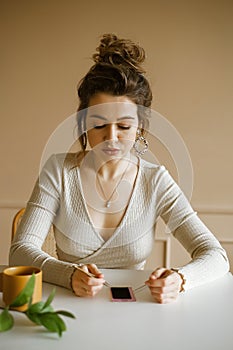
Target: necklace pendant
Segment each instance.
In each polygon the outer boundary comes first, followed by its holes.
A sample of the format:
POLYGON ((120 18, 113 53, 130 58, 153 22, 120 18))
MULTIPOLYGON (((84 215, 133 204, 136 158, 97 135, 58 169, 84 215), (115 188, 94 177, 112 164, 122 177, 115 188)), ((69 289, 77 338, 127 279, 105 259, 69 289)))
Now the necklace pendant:
POLYGON ((111 204, 111 202, 109 201, 106 202, 106 207, 109 208, 111 204))

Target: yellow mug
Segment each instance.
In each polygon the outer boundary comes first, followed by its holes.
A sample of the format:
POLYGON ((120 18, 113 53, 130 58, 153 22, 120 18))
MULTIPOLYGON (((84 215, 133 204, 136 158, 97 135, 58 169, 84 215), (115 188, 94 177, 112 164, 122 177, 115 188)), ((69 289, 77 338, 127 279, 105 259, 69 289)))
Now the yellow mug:
MULTIPOLYGON (((32 304, 41 301, 42 297, 42 271, 40 268, 32 266, 12 266, 14 267, 9 267, 3 270, 2 275, 1 273, 0 291, 2 291, 2 296, 3 300, 6 305, 10 305, 23 289, 34 272, 35 278, 35 284, 33 293, 32 298, 32 304)), ((11 308, 20 311, 24 311, 28 308, 28 304, 24 304, 23 306, 15 307, 11 308)))

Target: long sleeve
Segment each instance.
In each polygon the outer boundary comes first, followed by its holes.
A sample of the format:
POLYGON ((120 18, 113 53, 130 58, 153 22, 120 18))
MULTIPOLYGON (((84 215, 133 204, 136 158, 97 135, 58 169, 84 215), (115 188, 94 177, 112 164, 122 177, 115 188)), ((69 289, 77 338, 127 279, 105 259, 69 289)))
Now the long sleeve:
POLYGON ((163 166, 156 165, 140 160, 139 170, 134 189, 127 209, 119 225, 111 237, 106 242, 100 236, 93 225, 85 205, 85 199, 83 193, 75 156, 71 155, 55 155, 50 158, 44 167, 35 186, 10 251, 10 265, 34 265, 42 268, 44 281, 70 288, 70 280, 73 270, 73 263, 95 263, 101 268, 118 268, 139 269, 144 266, 145 261, 152 251, 154 239, 154 229, 159 215, 165 222, 169 231, 173 234, 190 254, 192 259, 188 265, 178 268, 186 280, 185 290, 215 279, 226 273, 229 269, 229 263, 225 252, 215 237, 199 219, 179 187, 163 166), (52 224, 54 225, 56 242, 59 261, 42 251, 42 246, 52 224))
POLYGON ((222 276, 229 271, 229 262, 225 251, 215 237, 197 216, 193 216, 178 228, 174 233, 175 238, 179 241, 188 252, 192 259, 187 265, 178 268, 178 271, 184 275, 186 281, 184 289, 187 290, 205 283, 213 281, 222 276))
POLYGON ((229 262, 225 251, 216 238, 210 231, 193 210, 191 206, 179 187, 171 177, 166 170, 164 170, 160 179, 159 194, 159 201, 158 210, 162 218, 167 225, 168 232, 171 232, 177 240, 178 240, 191 256, 191 260, 187 265, 176 268, 181 273, 182 273, 186 281, 184 288, 186 290, 217 279, 229 271, 229 262))
POLYGON ((41 268, 43 272, 43 280, 58 285, 70 288, 70 279, 73 272, 73 268, 71 263, 60 261, 43 252, 41 248, 53 222, 59 207, 59 201, 62 187, 61 168, 64 160, 59 159, 59 161, 55 155, 48 160, 41 173, 34 187, 34 189, 27 205, 25 213, 19 226, 15 237, 10 249, 9 262, 10 265, 33 265, 41 268))

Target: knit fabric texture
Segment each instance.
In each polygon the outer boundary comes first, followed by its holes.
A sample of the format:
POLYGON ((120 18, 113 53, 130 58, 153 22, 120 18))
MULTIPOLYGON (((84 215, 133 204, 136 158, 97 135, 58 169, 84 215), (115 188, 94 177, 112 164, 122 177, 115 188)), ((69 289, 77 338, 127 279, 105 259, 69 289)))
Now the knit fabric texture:
POLYGON ((80 169, 76 162, 76 154, 54 154, 46 163, 36 183, 22 220, 19 226, 10 251, 10 265, 33 265, 42 268, 44 281, 70 288, 70 281, 73 270, 73 264, 80 263, 94 263, 100 268, 142 269, 153 248, 155 228, 157 220, 160 216, 167 225, 168 231, 174 235, 189 253, 191 257, 190 263, 185 266, 178 267, 178 271, 182 273, 186 281, 185 290, 216 279, 229 271, 229 263, 225 252, 216 238, 208 229, 193 210, 182 191, 164 167, 139 159, 139 168, 133 191, 123 218, 109 239, 105 241, 95 228, 89 215, 83 192, 80 174, 80 169), (58 260, 43 252, 41 248, 52 224, 53 224, 57 250, 58 260))

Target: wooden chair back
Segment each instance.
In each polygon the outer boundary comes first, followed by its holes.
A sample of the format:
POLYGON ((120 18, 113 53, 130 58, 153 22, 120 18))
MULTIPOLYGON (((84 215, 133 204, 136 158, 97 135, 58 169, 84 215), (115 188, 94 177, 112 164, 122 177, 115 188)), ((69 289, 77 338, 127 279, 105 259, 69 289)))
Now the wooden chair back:
MULTIPOLYGON (((53 257, 57 258, 56 247, 56 245, 54 235, 53 226, 51 226, 50 230, 42 247, 43 252, 44 251, 53 257)), ((14 237, 16 233, 18 227, 24 214, 25 210, 25 208, 22 208, 16 213, 13 219, 12 224, 11 240, 13 240, 14 237)))

